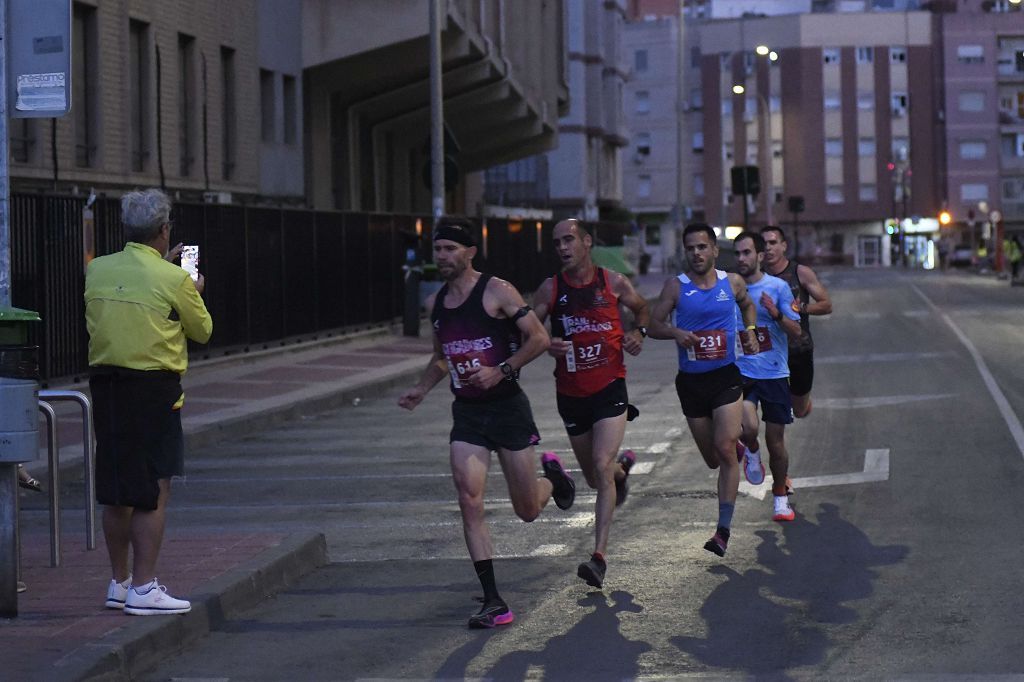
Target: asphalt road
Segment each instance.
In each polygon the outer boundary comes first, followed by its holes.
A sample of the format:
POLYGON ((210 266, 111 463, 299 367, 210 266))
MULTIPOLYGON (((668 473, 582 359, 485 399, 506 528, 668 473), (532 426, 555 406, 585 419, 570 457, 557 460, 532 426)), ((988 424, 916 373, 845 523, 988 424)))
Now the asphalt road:
MULTIPOLYGON (((728 554, 722 560, 701 549, 715 527, 714 473, 703 467, 673 392, 674 348, 669 342, 649 340, 641 357, 629 360, 631 398, 642 414, 627 431, 626 445, 639 453, 631 494, 613 525, 605 590, 593 591, 575 577, 575 567, 591 550, 593 495, 581 480, 575 507, 565 513, 550 505, 536 522, 526 525, 514 518, 496 461, 490 478, 489 501, 499 587, 517 615, 516 623, 499 631, 469 631, 464 624, 480 591, 466 553, 446 459, 450 398, 440 385, 413 414, 394 406, 399 390, 363 398, 358 404, 190 453, 190 480, 177 488, 168 521, 174 526, 322 530, 327 536, 332 563, 155 670, 145 679, 306 680, 351 679, 627 679, 776 677, 782 679, 909 679, 1024 674, 1024 592, 1020 584, 1024 440, 1018 420, 1024 411, 1024 289, 973 275, 837 269, 820 272, 834 299, 835 313, 813 321, 817 358, 813 414, 788 429, 796 522, 772 523, 770 493, 743 484, 728 554)), ((545 356, 526 369, 524 380, 546 448, 568 454, 568 443, 555 411, 551 362, 545 356)))

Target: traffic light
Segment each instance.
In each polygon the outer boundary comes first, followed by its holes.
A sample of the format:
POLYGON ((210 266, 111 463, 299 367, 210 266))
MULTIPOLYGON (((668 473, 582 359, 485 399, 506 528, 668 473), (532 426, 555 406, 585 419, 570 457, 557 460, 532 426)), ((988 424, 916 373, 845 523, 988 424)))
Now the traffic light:
POLYGON ((886 233, 890 235, 894 235, 899 233, 899 222, 895 219, 887 219, 886 222, 886 233))
POLYGON ((941 226, 948 226, 952 222, 952 218, 951 213, 947 210, 943 209, 938 216, 938 220, 941 226))

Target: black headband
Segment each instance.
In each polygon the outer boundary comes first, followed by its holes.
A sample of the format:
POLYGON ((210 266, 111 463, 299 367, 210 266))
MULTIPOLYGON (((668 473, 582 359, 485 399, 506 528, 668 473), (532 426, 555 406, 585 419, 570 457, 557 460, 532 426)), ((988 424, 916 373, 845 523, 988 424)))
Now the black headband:
POLYGON ((475 240, 470 232, 464 227, 460 225, 446 224, 442 224, 435 228, 433 235, 433 240, 443 239, 453 241, 468 247, 472 247, 476 245, 475 240))

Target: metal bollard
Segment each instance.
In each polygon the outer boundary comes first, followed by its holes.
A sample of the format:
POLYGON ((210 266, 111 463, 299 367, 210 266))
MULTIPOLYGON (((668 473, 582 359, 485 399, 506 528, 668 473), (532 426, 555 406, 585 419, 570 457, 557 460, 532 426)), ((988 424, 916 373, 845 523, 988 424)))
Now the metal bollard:
POLYGON ((59 567, 62 558, 60 542, 60 490, 59 449, 56 413, 51 405, 43 401, 38 402, 39 409, 45 416, 47 424, 48 434, 47 442, 49 471, 48 481, 49 485, 50 541, 50 567, 59 567))
POLYGON ((83 446, 85 501, 87 545, 88 550, 96 550, 95 475, 95 458, 93 438, 93 428, 92 407, 90 399, 83 393, 77 391, 57 390, 39 390, 39 399, 50 402, 61 401, 72 401, 78 403, 82 409, 83 431, 83 446))

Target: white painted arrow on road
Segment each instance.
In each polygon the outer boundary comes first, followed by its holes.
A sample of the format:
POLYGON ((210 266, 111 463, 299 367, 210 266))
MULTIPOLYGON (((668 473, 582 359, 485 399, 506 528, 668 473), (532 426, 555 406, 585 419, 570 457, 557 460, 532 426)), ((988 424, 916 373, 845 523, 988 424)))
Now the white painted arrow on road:
MULTIPOLYGON (((863 472, 797 478, 792 478, 792 486, 795 492, 809 488, 887 481, 889 477, 890 464, 889 449, 866 449, 863 472)), ((739 487, 739 493, 762 500, 771 492, 771 478, 769 474, 761 485, 754 486, 741 479, 739 487)))

